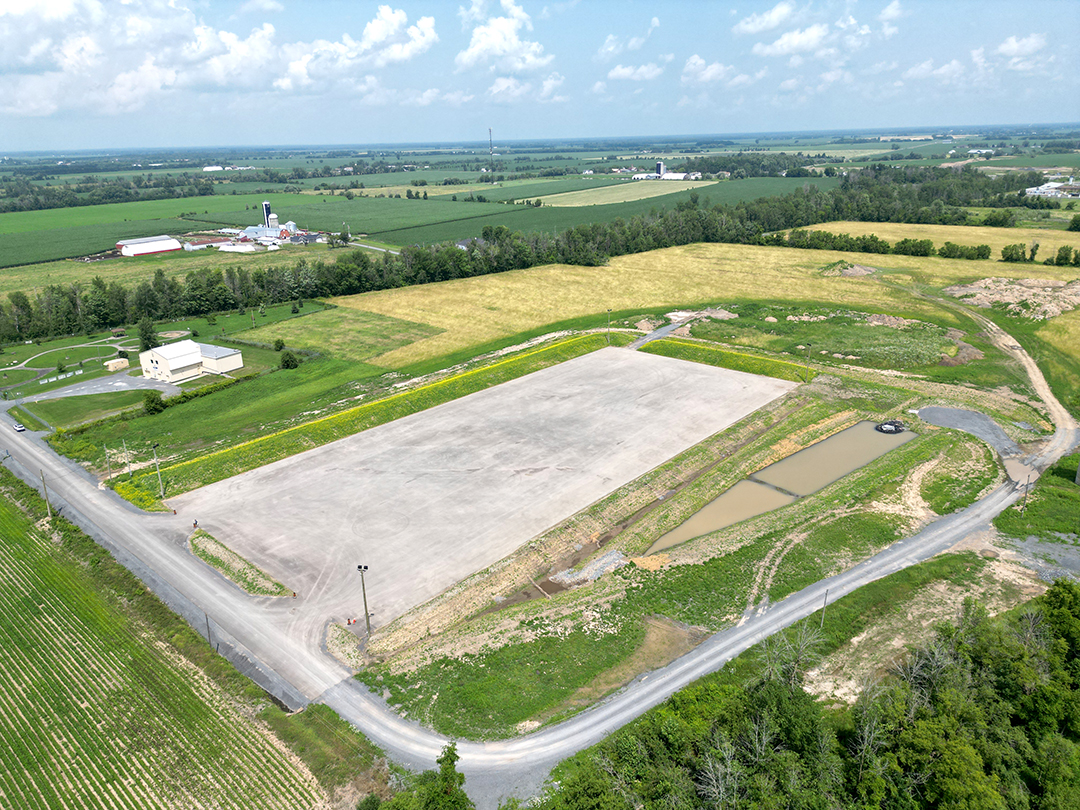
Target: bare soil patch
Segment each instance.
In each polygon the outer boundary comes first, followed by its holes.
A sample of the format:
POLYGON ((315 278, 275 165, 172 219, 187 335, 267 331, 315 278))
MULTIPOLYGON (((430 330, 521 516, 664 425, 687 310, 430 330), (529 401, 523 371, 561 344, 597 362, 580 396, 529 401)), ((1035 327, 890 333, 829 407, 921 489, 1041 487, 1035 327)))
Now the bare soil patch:
POLYGON ((1009 313, 1038 320, 1045 320, 1080 307, 1080 281, 1066 282, 1054 279, 1013 279, 994 277, 982 279, 965 285, 955 285, 945 288, 944 292, 965 302, 983 308, 990 308, 996 305, 1005 307, 1009 313))

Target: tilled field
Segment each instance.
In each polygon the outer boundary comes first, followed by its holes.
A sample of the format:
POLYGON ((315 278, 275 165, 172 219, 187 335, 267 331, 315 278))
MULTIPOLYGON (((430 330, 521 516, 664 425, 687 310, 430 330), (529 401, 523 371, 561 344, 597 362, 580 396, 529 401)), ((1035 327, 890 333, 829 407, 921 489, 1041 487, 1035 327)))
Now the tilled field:
POLYGON ((75 565, 54 548, 51 537, 6 499, 0 502, 0 808, 310 808, 326 806, 312 773, 296 763, 270 731, 244 716, 197 670, 186 671, 90 587, 75 565))

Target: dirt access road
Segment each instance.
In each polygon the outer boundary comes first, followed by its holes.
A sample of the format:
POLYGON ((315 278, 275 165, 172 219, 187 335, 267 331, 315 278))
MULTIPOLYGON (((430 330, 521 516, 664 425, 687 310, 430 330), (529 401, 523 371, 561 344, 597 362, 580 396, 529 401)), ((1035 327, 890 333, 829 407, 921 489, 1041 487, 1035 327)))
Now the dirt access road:
MULTIPOLYGON (((28 483, 40 485, 38 470, 44 471, 54 506, 97 539, 201 633, 209 612, 211 636, 225 654, 265 688, 291 705, 302 706, 309 694, 333 708, 397 760, 412 767, 431 768, 445 740, 414 723, 403 720, 351 678, 347 670, 304 638, 288 632, 294 609, 285 600, 253 599, 207 570, 203 563, 187 553, 183 540, 191 526, 186 517, 142 514, 110 492, 100 490, 80 466, 55 455, 38 437, 11 433, 5 444, 12 451, 5 463, 28 483), (290 672, 288 681, 278 673, 290 672)), ((821 606, 827 588, 830 601, 883 576, 934 556, 985 524, 1019 497, 1022 489, 1006 483, 966 510, 942 519, 848 571, 807 588, 753 616, 739 626, 722 632, 662 670, 647 674, 596 707, 554 727, 515 739, 492 743, 460 743, 460 766, 468 778, 466 789, 480 808, 494 807, 507 796, 527 796, 539 789, 553 764, 590 745, 766 637, 813 613, 821 606)), ((1080 442, 1077 424, 1051 393, 1036 365, 1008 335, 987 322, 984 326, 1004 350, 1023 364, 1057 428, 1034 462, 1043 469, 1080 442)))

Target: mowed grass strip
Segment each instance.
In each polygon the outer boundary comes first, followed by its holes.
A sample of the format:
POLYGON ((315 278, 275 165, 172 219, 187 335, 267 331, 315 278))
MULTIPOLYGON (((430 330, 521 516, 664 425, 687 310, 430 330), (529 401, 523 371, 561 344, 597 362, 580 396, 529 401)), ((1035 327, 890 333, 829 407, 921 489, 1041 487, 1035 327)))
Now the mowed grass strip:
POLYGON ((694 342, 670 338, 666 338, 645 344, 640 350, 644 352, 681 359, 713 366, 797 382, 803 382, 813 378, 816 374, 807 367, 788 362, 709 346, 694 342))
POLYGON ((92 421, 141 404, 143 400, 143 390, 132 390, 89 395, 67 397, 27 403, 24 407, 40 419, 55 428, 72 426, 80 423, 92 421))
POLYGON ((292 591, 250 562, 230 549, 208 533, 200 529, 190 538, 190 547, 194 554, 248 593, 263 596, 288 596, 292 591))
MULTIPOLYGON (((167 495, 176 495, 268 464, 371 428, 499 384, 604 347, 607 343, 603 335, 594 334, 574 338, 491 365, 318 419, 162 469, 167 495)), ((158 485, 155 474, 143 473, 127 481, 117 481, 116 492, 138 504, 156 495, 158 485)))
MULTIPOLYGON (((617 312, 655 311, 657 307, 693 307, 741 300, 807 302, 897 314, 964 328, 956 314, 933 303, 915 298, 899 287, 881 284, 874 276, 855 278, 821 276, 821 267, 840 260, 890 267, 890 280, 904 280, 902 275, 916 272, 951 273, 969 278, 988 268, 987 262, 860 254, 724 244, 695 244, 614 258, 602 268, 556 265, 332 299, 339 306, 421 322, 442 329, 443 333, 373 358, 372 362, 394 369, 455 353, 472 346, 492 342, 562 321, 601 313, 610 308, 617 312)), ((1042 270, 1067 270, 1063 268, 1038 267, 1042 270)))
POLYGON ((294 763, 278 741, 236 709, 231 698, 207 680, 177 666, 144 629, 116 610, 90 579, 90 575, 5 496, 0 499, 0 729, 0 803, 11 808, 103 807, 122 808, 171 807, 290 808, 322 806, 325 799, 310 772, 294 763))

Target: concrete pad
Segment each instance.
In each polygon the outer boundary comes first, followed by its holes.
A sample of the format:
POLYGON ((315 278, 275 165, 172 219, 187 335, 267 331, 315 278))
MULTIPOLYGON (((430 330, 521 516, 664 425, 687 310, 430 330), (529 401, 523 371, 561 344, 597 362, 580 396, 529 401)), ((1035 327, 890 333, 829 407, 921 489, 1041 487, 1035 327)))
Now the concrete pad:
POLYGON ((227 545, 300 593, 306 604, 316 599, 330 616, 362 616, 356 564, 370 565, 367 583, 373 626, 380 626, 507 555, 544 530, 794 388, 794 383, 611 347, 364 432, 170 500, 171 504, 227 545))

